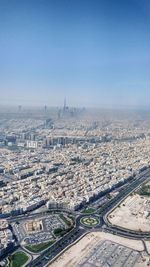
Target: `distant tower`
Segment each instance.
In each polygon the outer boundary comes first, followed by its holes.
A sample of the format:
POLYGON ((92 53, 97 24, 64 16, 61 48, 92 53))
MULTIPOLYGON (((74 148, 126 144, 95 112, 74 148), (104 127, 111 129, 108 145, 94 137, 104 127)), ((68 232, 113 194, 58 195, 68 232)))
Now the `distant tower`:
POLYGON ((57 114, 58 118, 59 120, 61 116, 61 109, 59 109, 57 114))
POLYGON ((47 110, 47 106, 45 104, 44 109, 46 113, 47 110))
POLYGON ((63 110, 65 113, 66 109, 66 96, 64 99, 64 105, 63 110))
POLYGON ((18 107, 18 111, 21 112, 22 108, 22 106, 20 104, 18 107))

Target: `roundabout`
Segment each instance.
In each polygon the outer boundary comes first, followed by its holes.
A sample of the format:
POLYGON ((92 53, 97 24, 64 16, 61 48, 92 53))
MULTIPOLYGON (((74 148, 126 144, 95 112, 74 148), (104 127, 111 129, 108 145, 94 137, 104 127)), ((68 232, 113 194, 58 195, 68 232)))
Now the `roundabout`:
POLYGON ((100 222, 98 218, 91 216, 84 216, 86 217, 82 217, 80 220, 80 223, 85 226, 90 227, 97 227, 95 226, 99 225, 100 222))

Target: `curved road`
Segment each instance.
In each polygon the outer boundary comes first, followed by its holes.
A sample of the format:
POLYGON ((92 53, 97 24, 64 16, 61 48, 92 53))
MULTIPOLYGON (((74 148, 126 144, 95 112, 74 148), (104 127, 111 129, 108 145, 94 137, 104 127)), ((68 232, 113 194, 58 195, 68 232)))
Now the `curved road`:
MULTIPOLYGON (((61 253, 65 250, 71 245, 84 235, 92 231, 103 231, 111 233, 117 235, 130 238, 143 240, 143 244, 145 244, 144 239, 150 239, 150 233, 145 233, 137 232, 121 228, 111 225, 107 218, 108 214, 120 203, 130 194, 134 191, 143 183, 150 179, 150 168, 144 171, 134 178, 134 179, 128 186, 115 197, 109 201, 105 204, 103 206, 100 210, 92 214, 83 214, 75 211, 76 217, 76 223, 74 228, 45 251, 42 252, 40 256, 32 261, 25 266, 30 267, 42 267, 47 266, 48 263, 52 261, 61 253), (98 217, 100 221, 99 225, 92 227, 88 227, 80 223, 81 218, 86 217, 84 216, 98 217)), ((39 216, 38 214, 30 215, 22 216, 19 219, 29 218, 31 216, 39 216)), ((9 220, 11 221, 18 220, 18 216, 15 218, 9 220)), ((146 245, 144 245, 145 250, 147 251, 146 245)))
POLYGON ((31 267, 35 267, 33 266, 40 267, 45 266, 55 258, 59 254, 65 250, 66 248, 77 240, 83 235, 94 230, 95 231, 103 231, 111 233, 117 235, 134 239, 139 239, 143 241, 144 247, 147 253, 147 249, 145 243, 143 239, 150 239, 150 233, 138 232, 120 228, 112 225, 110 223, 107 219, 108 214, 121 202, 130 194, 134 191, 143 183, 150 179, 150 169, 147 169, 147 170, 138 175, 130 184, 112 200, 111 200, 103 206, 103 208, 100 213, 96 212, 90 215, 80 213, 79 212, 77 217, 76 218, 76 225, 74 229, 63 237, 61 240, 57 241, 54 245, 44 252, 35 260, 31 263, 26 266, 31 267), (84 216, 98 217, 100 221, 100 224, 95 227, 91 227, 91 228, 84 225, 80 222, 81 218, 86 217, 84 216))

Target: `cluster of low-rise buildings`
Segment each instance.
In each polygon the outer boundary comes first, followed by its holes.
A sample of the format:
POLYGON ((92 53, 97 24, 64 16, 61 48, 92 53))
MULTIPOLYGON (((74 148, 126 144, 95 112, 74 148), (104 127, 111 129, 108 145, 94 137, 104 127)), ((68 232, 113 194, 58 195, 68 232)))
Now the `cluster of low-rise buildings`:
POLYGON ((25 139, 30 137, 30 141, 37 141, 37 146, 33 148, 23 148, 12 150, 5 146, 0 149, 0 215, 1 217, 11 215, 21 214, 35 209, 46 203, 48 207, 61 207, 72 209, 77 209, 97 196, 102 192, 111 189, 117 184, 124 181, 144 167, 149 165, 150 145, 150 140, 149 129, 143 125, 134 127, 134 124, 123 120, 110 121, 104 124, 104 122, 94 123, 84 118, 78 121, 74 120, 60 121, 56 121, 54 129, 45 128, 44 124, 40 119, 40 123, 32 123, 35 128, 27 128, 25 133, 20 127, 17 131, 13 120, 14 129, 7 127, 7 136, 15 135, 25 139), (50 145, 45 146, 45 140, 51 140, 50 145))
POLYGON ((11 231, 8 227, 8 223, 7 220, 3 219, 1 220, 0 221, 0 257, 4 253, 10 249, 15 245, 15 241, 13 235, 11 231))
POLYGON ((12 234, 4 218, 25 213, 36 209, 45 204, 50 209, 67 209, 76 210, 97 197, 102 193, 110 190, 120 183, 122 184, 130 177, 132 177, 142 169, 150 165, 150 135, 149 122, 133 114, 114 115, 103 112, 93 117, 93 113, 86 115, 82 113, 82 117, 60 117, 54 120, 47 118, 45 124, 45 118, 38 114, 32 115, 30 120, 28 114, 16 115, 16 118, 6 118, 0 120, 0 222, 0 254, 14 242, 12 234))

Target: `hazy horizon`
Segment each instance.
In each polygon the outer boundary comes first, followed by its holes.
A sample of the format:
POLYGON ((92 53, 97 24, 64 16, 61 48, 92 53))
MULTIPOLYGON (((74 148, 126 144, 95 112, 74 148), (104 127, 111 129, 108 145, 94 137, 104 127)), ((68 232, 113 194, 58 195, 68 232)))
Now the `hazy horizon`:
POLYGON ((86 107, 107 108, 150 108, 150 4, 148 0, 128 0, 124 1, 114 0, 89 0, 77 1, 69 0, 28 0, 24 1, 14 0, 0 0, 0 105, 15 106, 19 105, 26 106, 42 106, 44 105, 58 107, 63 105, 64 97, 66 97, 68 106, 86 107))

